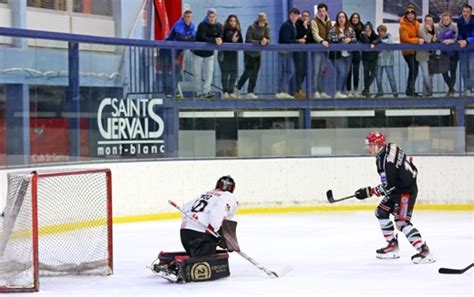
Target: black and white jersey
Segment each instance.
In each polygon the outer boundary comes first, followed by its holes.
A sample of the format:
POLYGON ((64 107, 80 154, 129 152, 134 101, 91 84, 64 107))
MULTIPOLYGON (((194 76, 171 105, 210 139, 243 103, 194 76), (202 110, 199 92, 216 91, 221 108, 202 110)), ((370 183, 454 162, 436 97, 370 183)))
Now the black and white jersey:
POLYGON ((201 232, 205 232, 207 230, 202 225, 209 227, 214 231, 218 231, 219 230, 224 219, 230 219, 234 216, 238 206, 237 200, 234 194, 227 191, 222 191, 218 189, 215 189, 202 194, 183 206, 183 211, 190 216, 198 220, 203 224, 199 224, 188 218, 183 216, 181 228, 189 229, 201 232))
POLYGON ((378 174, 380 175, 381 181, 385 188, 388 190, 394 187, 394 193, 405 193, 410 192, 416 188, 417 169, 413 164, 408 157, 395 143, 387 143, 376 156, 376 162, 378 174))

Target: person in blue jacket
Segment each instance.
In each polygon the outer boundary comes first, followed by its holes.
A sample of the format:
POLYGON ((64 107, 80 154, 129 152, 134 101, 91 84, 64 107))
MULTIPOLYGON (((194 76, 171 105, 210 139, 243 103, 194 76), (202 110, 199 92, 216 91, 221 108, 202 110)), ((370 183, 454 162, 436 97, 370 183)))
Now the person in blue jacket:
MULTIPOLYGON (((171 50, 165 49, 160 50, 160 61, 162 66, 163 82, 165 90, 166 95, 171 96, 173 91, 172 80, 172 71, 173 63, 175 66, 175 71, 176 75, 175 82, 175 88, 179 78, 181 71, 178 61, 182 59, 183 54, 183 50, 176 50, 175 52, 176 56, 172 58, 172 54, 171 50)), ((167 41, 182 41, 186 42, 195 41, 196 35, 196 29, 195 25, 192 21, 193 16, 191 10, 186 10, 183 15, 173 26, 169 34, 165 39, 167 41)))
MULTIPOLYGON (((461 48, 465 48, 468 44, 474 43, 474 19, 472 16, 472 6, 465 4, 462 11, 462 16, 459 18, 457 23, 458 27, 458 42, 461 48)), ((471 50, 467 51, 460 51, 460 58, 461 74, 463 82, 463 86, 464 96, 470 97, 472 90, 474 86, 473 79, 474 81, 474 52, 471 50)))

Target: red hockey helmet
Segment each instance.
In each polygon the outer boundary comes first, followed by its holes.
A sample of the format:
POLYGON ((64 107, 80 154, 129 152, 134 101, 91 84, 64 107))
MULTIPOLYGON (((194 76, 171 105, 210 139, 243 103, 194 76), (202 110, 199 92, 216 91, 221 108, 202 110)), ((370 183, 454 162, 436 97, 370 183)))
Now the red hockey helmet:
POLYGON ((383 133, 378 131, 371 131, 367 136, 365 140, 365 144, 368 146, 369 145, 375 145, 384 146, 386 142, 385 137, 383 133))
POLYGON ((223 191, 228 191, 232 193, 234 192, 235 186, 235 182, 233 178, 229 175, 219 178, 216 184, 216 189, 219 189, 223 191))

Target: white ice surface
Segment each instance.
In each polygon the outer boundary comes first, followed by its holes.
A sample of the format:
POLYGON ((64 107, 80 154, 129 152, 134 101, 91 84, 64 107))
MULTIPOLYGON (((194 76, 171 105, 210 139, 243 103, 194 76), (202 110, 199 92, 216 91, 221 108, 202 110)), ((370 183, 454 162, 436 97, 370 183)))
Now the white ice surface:
POLYGON ((400 237, 400 260, 380 260, 375 258, 375 249, 386 245, 372 211, 359 212, 331 212, 269 215, 237 215, 239 223, 237 231, 241 250, 271 270, 278 272, 287 265, 293 266, 293 270, 278 279, 270 278, 234 252, 230 257, 231 276, 217 281, 196 283, 172 284, 155 276, 147 267, 160 251, 177 251, 182 249, 179 238, 180 221, 176 220, 114 225, 114 275, 107 277, 44 277, 40 279, 40 292, 35 294, 14 294, 14 296, 88 296, 93 295, 116 296, 140 296, 144 295, 165 296, 245 296, 249 295, 282 296, 426 296, 474 296, 474 268, 461 275, 442 275, 437 272, 440 267, 463 268, 474 261, 474 212, 443 212, 415 211, 413 223, 418 228, 430 247, 437 262, 433 264, 415 265, 409 259, 415 252, 404 236, 400 237))

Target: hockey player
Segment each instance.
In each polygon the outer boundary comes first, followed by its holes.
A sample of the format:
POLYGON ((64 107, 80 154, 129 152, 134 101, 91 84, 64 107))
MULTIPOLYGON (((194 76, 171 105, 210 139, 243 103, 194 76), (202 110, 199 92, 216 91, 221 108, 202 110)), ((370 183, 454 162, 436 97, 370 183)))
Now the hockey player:
POLYGON ((383 234, 389 245, 376 251, 376 257, 380 259, 392 259, 399 258, 399 249, 397 237, 394 231, 394 225, 392 221, 389 217, 391 213, 394 218, 396 228, 405 235, 409 242, 418 252, 411 259, 415 264, 424 263, 431 263, 435 262, 426 243, 422 239, 420 232, 412 225, 411 219, 418 191, 416 181, 418 172, 412 161, 396 144, 390 143, 386 143, 384 134, 377 131, 369 133, 365 140, 370 155, 376 157, 376 161, 377 171, 381 179, 381 184, 374 188, 368 187, 357 190, 355 194, 356 198, 361 199, 365 199, 374 195, 384 197, 376 209, 375 214, 378 220, 383 234))
POLYGON ((234 216, 238 206, 237 199, 233 193, 235 188, 235 182, 231 176, 223 176, 218 180, 214 189, 202 194, 193 200, 184 205, 183 211, 198 220, 202 225, 195 222, 184 216, 181 227, 181 241, 187 253, 192 257, 196 257, 210 255, 216 253, 216 248, 219 242, 215 237, 210 234, 203 226, 208 226, 209 229, 218 233, 222 231, 221 226, 224 219, 230 219, 234 216))
POLYGON ((186 252, 173 253, 161 252, 158 257, 160 263, 153 265, 152 270, 160 276, 172 282, 182 282, 211 280, 229 276, 228 257, 227 251, 239 250, 235 232, 236 223, 228 220, 234 216, 238 205, 237 199, 233 193, 235 188, 235 181, 230 175, 219 178, 214 189, 204 193, 184 205, 182 209, 184 213, 180 233, 182 244, 186 252), (225 250, 217 250, 217 246, 221 247, 225 250), (219 234, 219 238, 210 233, 219 234))

